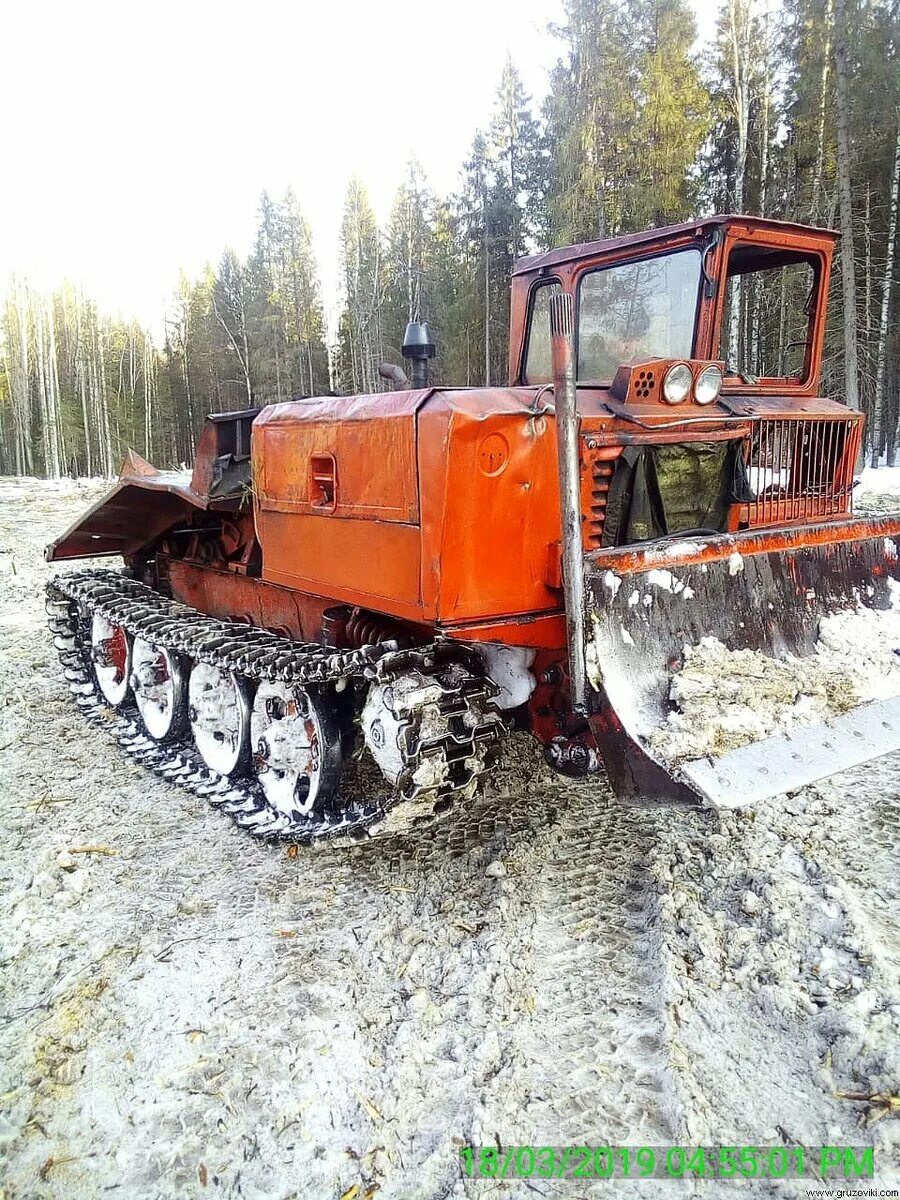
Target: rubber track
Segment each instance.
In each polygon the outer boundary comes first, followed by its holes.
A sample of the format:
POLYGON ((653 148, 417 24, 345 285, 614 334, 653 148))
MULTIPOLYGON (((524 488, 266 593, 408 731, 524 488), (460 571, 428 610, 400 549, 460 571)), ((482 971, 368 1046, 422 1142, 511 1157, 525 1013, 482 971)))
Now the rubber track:
POLYGON ((402 651, 392 641, 349 651, 294 641, 242 623, 221 621, 164 596, 120 571, 90 571, 61 575, 47 584, 48 622, 70 687, 87 718, 107 728, 124 748, 156 774, 207 799, 253 836, 309 845, 340 839, 360 841, 376 834, 397 833, 446 813, 456 800, 471 798, 484 771, 492 767, 505 723, 490 701, 496 690, 490 680, 471 674, 472 660, 465 650, 447 641, 402 651), (366 801, 351 799, 325 812, 287 815, 269 805, 255 777, 226 778, 209 769, 188 738, 162 744, 147 736, 134 704, 112 709, 97 688, 90 656, 90 622, 95 611, 154 644, 259 682, 265 680, 298 685, 390 680, 415 668, 443 681, 442 708, 465 713, 471 736, 424 739, 414 723, 404 730, 403 747, 408 760, 397 791, 366 801), (424 755, 443 754, 456 775, 440 788, 418 788, 413 779, 424 755), (448 686, 442 669, 452 664, 465 665, 467 673, 448 686))

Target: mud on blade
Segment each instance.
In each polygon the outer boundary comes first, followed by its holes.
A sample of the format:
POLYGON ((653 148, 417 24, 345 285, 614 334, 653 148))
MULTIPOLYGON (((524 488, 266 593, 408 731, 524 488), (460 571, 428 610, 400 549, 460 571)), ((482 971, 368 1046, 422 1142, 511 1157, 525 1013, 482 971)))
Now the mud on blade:
POLYGON ((900 699, 872 701, 828 722, 756 742, 721 755, 668 766, 649 749, 648 739, 667 720, 671 675, 682 663, 684 648, 712 635, 730 650, 751 649, 777 659, 790 655, 803 659, 814 653, 821 618, 864 605, 878 610, 891 607, 892 581, 900 580, 900 519, 894 517, 700 538, 673 539, 639 548, 598 551, 586 558, 587 629, 586 645, 593 711, 591 719, 613 787, 622 798, 711 803, 721 807, 757 802, 900 748, 900 699))

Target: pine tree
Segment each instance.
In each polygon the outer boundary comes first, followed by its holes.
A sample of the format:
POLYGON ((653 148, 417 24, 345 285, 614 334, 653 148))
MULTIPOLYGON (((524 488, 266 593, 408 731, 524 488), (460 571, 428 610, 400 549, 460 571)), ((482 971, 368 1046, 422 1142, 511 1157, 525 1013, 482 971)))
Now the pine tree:
POLYGON ((697 34, 694 19, 686 0, 649 0, 636 6, 635 31, 639 53, 637 68, 638 114, 632 134, 636 166, 626 210, 628 227, 638 229, 688 220, 696 212, 697 194, 696 164, 698 147, 704 143, 710 120, 709 99, 691 50, 697 34))
POLYGON ((340 385, 344 391, 370 393, 379 390, 383 383, 378 374, 378 367, 385 358, 382 313, 384 285, 381 238, 364 186, 357 178, 349 184, 341 230, 341 256, 345 301, 345 309, 341 319, 338 348, 338 370, 340 385))
POLYGON ((565 53, 553 71, 545 111, 550 149, 550 183, 548 199, 552 236, 557 245, 619 234, 626 226, 626 205, 636 160, 630 134, 637 120, 637 51, 619 5, 612 0, 565 0, 566 23, 557 31, 565 44, 565 53))

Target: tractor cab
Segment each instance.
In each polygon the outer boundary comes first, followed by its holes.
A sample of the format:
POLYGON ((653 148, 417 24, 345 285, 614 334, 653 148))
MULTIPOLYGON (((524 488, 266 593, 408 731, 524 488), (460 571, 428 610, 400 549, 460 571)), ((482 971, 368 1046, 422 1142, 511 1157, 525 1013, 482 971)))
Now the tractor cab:
MULTIPOLYGON (((787 223, 754 218, 725 216, 557 250, 518 261, 512 279, 509 373, 511 384, 538 385, 551 382, 549 302, 554 293, 569 292, 575 301, 576 382, 580 389, 609 388, 622 365, 655 358, 689 363, 714 362, 722 369, 721 395, 815 396, 818 387, 826 301, 836 233, 787 223)), ((635 394, 631 399, 657 402, 710 404, 717 398, 704 386, 699 393, 635 394)))
POLYGON ((509 372, 513 384, 540 387, 552 383, 550 309, 552 297, 567 293, 573 304, 573 363, 582 431, 591 479, 602 508, 602 529, 596 512, 588 514, 587 548, 625 545, 684 531, 729 532, 850 514, 853 473, 862 435, 862 416, 818 394, 829 278, 837 234, 828 231, 750 217, 723 216, 620 238, 584 244, 520 260, 513 275, 509 372))

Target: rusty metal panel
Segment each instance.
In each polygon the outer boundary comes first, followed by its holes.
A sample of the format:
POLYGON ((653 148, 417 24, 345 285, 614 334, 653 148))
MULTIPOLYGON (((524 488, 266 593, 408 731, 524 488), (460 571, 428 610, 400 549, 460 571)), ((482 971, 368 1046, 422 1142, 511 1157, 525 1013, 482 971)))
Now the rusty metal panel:
POLYGON ((184 603, 220 619, 236 619, 305 641, 320 641, 323 611, 332 603, 329 599, 309 595, 296 590, 277 586, 243 575, 177 560, 166 560, 166 572, 173 596, 184 603))
POLYGON ((421 614, 419 586, 420 538, 418 526, 361 519, 334 520, 330 517, 262 510, 257 513, 257 531, 263 550, 263 579, 279 585, 329 597, 407 619, 418 620, 421 614))
POLYGON ((259 510, 271 512, 326 515, 335 518, 372 518, 384 522, 416 523, 419 518, 416 467, 416 414, 431 392, 429 390, 291 402, 265 408, 253 424, 254 479, 259 510), (323 486, 321 463, 331 461, 333 481, 323 486))
POLYGON ((562 599, 547 583, 548 546, 560 539, 560 521, 556 466, 555 422, 552 413, 534 413, 532 392, 498 390, 439 393, 419 415, 419 474, 422 484, 422 595, 427 610, 446 623, 558 610, 562 599))
POLYGON ((47 546, 44 557, 49 561, 86 557, 132 554, 155 540, 193 508, 206 509, 206 502, 190 488, 190 478, 186 473, 158 472, 121 478, 118 483, 70 526, 62 536, 47 546))
MULTIPOLYGON (((821 616, 863 603, 875 608, 889 606, 891 581, 900 577, 900 519, 893 517, 876 520, 845 520, 789 529, 759 531, 597 552, 586 557, 586 588, 591 627, 586 630, 595 700, 592 722, 612 783, 620 795, 660 799, 688 799, 693 789, 647 751, 645 739, 665 719, 671 666, 682 658, 683 648, 712 633, 731 649, 751 648, 775 657, 787 653, 803 657, 813 652, 821 616)), ((770 795, 779 790, 779 773, 773 770, 770 795)))
POLYGON ((809 244, 833 246, 839 236, 833 231, 774 219, 740 215, 717 215, 689 222, 633 233, 612 238, 555 249, 536 255, 519 259, 513 267, 513 276, 549 269, 576 260, 599 258, 614 253, 623 253, 635 258, 648 247, 667 249, 682 242, 687 238, 701 236, 718 227, 729 227, 745 237, 757 234, 762 238, 792 248, 809 244))

